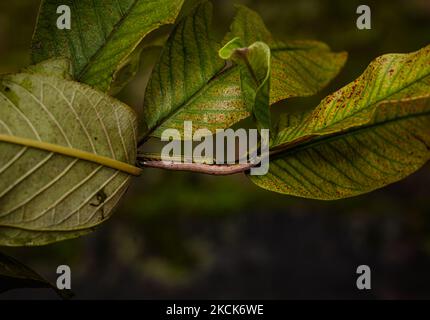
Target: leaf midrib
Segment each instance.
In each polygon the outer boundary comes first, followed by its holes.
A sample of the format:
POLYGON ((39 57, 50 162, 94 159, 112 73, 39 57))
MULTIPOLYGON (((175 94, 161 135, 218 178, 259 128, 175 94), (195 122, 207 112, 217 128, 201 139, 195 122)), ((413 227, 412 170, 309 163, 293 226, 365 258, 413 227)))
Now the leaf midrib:
POLYGON ((134 0, 131 6, 130 7, 121 18, 114 26, 110 33, 109 34, 106 38, 102 46, 99 47, 96 52, 92 55, 88 61, 85 66, 78 75, 76 79, 80 80, 84 77, 86 73, 91 66, 99 55, 100 53, 106 46, 115 34, 117 30, 121 27, 135 7, 137 3, 140 0, 134 0))
MULTIPOLYGON (((353 128, 347 131, 324 136, 315 138, 309 141, 295 146, 289 149, 285 150, 275 151, 270 154, 271 157, 275 157, 275 160, 282 157, 297 153, 302 151, 334 140, 346 138, 347 136, 357 134, 363 131, 370 130, 370 129, 385 125, 393 122, 402 121, 412 118, 419 117, 430 116, 430 111, 425 111, 427 112, 418 113, 395 118, 379 122, 361 126, 356 128, 353 128)), ((430 146, 426 147, 430 148, 430 146)), ((420 142, 424 143, 423 141, 420 142)))
POLYGON ((234 65, 229 68, 225 69, 224 65, 210 80, 206 82, 194 93, 185 101, 177 107, 173 109, 154 126, 150 131, 146 132, 144 136, 140 140, 138 147, 142 146, 152 135, 156 131, 167 121, 171 118, 189 104, 197 97, 205 91, 213 82, 218 80, 223 77, 228 77, 233 71, 237 71, 237 65, 234 65))

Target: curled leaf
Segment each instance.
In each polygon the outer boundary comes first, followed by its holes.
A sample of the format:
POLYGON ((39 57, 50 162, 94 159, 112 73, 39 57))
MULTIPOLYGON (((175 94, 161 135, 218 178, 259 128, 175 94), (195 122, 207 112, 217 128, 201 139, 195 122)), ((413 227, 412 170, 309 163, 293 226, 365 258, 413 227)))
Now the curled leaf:
MULTIPOLYGON (((192 121, 194 130, 206 128, 215 133, 216 129, 227 128, 252 115, 246 105, 249 94, 242 95, 240 80, 240 67, 228 65, 219 57, 218 52, 221 46, 212 36, 211 26, 212 6, 208 1, 202 1, 192 12, 178 23, 168 40, 160 58, 154 69, 146 91, 143 113, 141 139, 152 137, 159 138, 165 129, 176 129, 182 132, 184 121, 192 121)), ((257 14, 246 7, 239 7, 238 14, 232 24, 231 31, 225 38, 224 44, 237 37, 241 39, 241 47, 247 47, 256 42, 263 42, 269 45, 271 52, 271 66, 270 97, 270 104, 291 97, 304 96, 316 93, 338 74, 346 59, 346 53, 334 53, 324 44, 317 42, 301 42, 281 43, 274 40, 257 14)))
POLYGON ((280 129, 277 136, 272 143, 270 170, 266 176, 250 177, 253 182, 266 189, 286 194, 319 199, 337 199, 366 193, 402 179, 416 171, 430 159, 430 45, 418 51, 408 54, 390 54, 377 58, 358 79, 323 100, 320 105, 301 122, 291 121, 289 127, 280 129))
POLYGON ((270 129, 271 125, 270 108, 270 96, 271 58, 271 54, 269 46, 262 42, 256 42, 247 48, 243 48, 239 38, 235 38, 221 49, 219 53, 220 57, 227 60, 230 59, 236 62, 240 65, 240 74, 242 95, 248 110, 251 114, 259 129, 270 129))

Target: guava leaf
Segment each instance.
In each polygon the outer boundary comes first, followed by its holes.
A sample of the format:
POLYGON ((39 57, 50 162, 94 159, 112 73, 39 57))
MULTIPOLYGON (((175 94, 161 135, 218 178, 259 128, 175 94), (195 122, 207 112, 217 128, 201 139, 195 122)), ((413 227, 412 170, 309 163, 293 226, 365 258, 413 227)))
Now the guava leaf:
MULTIPOLYGON (((141 138, 154 137, 159 138, 164 130, 168 128, 183 131, 184 121, 193 121, 193 129, 207 128, 213 133, 218 129, 227 128, 251 115, 245 105, 240 86, 240 68, 236 65, 225 64, 218 54, 221 45, 213 39, 211 29, 212 5, 204 0, 193 12, 179 22, 167 42, 159 61, 155 67, 146 92, 141 125, 141 138)), ((275 42, 266 37, 251 37, 256 41, 249 41, 250 37, 246 36, 242 39, 239 30, 245 30, 246 25, 242 26, 245 17, 251 16, 248 23, 253 24, 255 35, 268 32, 258 15, 258 21, 253 21, 255 13, 241 6, 240 14, 235 20, 228 40, 238 37, 245 41, 243 45, 247 47, 256 42, 269 40, 275 51, 277 59, 272 59, 272 78, 271 103, 294 96, 305 96, 316 92, 325 86, 339 71, 345 62, 346 54, 342 53, 338 54, 333 53, 323 44, 315 42, 293 43, 286 46, 275 42)))
POLYGON ((293 97, 300 97, 309 96, 315 94, 325 87, 339 73, 346 61, 348 55, 344 52, 336 53, 332 52, 326 44, 315 41, 292 41, 284 42, 274 38, 259 15, 252 10, 242 5, 237 5, 237 13, 229 32, 222 43, 226 43, 237 37, 240 38, 244 47, 249 46, 256 42, 260 41, 265 43, 270 47, 272 56, 271 67, 272 72, 271 79, 270 104, 293 97))
POLYGON ((37 64, 29 66, 23 70, 23 72, 37 74, 59 77, 60 78, 68 80, 73 80, 72 66, 71 61, 65 58, 53 58, 41 62, 37 64))
POLYGON ((211 128, 222 127, 229 117, 245 118, 248 114, 243 105, 240 90, 239 75, 233 71, 228 71, 222 75, 215 77, 224 67, 224 61, 218 56, 219 44, 213 39, 211 30, 212 6, 211 2, 203 1, 187 16, 182 19, 171 34, 163 50, 159 61, 154 69, 146 90, 143 114, 143 127, 144 135, 150 135, 154 137, 160 137, 165 128, 177 128, 182 132, 185 120, 192 121, 194 127, 206 127, 211 128))
POLYGON ((65 0, 60 3, 56 0, 43 0, 41 6, 36 29, 32 44, 32 58, 34 63, 40 62, 49 58, 62 56, 68 58, 73 62, 74 78, 78 81, 86 83, 105 92, 109 90, 115 74, 120 70, 145 36, 162 25, 174 23, 183 3, 183 0, 120 0, 65 0), (57 20, 60 16, 56 10, 60 4, 69 6, 71 10, 71 30, 62 30, 57 28, 57 20))
POLYGON ((62 299, 69 299, 74 295, 68 290, 59 290, 51 283, 34 271, 25 265, 15 259, 0 252, 0 293, 2 293, 13 289, 34 288, 46 288, 54 290, 62 299))
POLYGON ((26 69, 40 72, 37 73, 26 72, 0 76, 0 185, 0 245, 14 246, 31 245, 41 245, 74 237, 90 232, 98 225, 110 217, 113 209, 127 188, 131 174, 138 174, 138 170, 133 166, 136 158, 136 133, 137 127, 135 113, 126 105, 88 86, 62 78, 61 65, 67 70, 67 65, 56 60, 26 69))
POLYGON ((264 42, 257 42, 246 48, 242 47, 240 38, 235 38, 223 47, 219 53, 223 59, 235 61, 240 66, 241 92, 247 108, 251 114, 258 129, 271 129, 270 103, 269 98, 270 91, 271 61, 271 55, 270 48, 264 42))
POLYGON ((416 171, 430 159, 430 45, 418 51, 408 54, 390 54, 377 58, 358 79, 323 100, 315 110, 301 122, 292 120, 289 127, 280 129, 276 138, 272 141, 270 171, 266 176, 251 176, 251 180, 259 186, 272 191, 303 197, 328 200, 348 197, 366 193, 402 179, 416 171))

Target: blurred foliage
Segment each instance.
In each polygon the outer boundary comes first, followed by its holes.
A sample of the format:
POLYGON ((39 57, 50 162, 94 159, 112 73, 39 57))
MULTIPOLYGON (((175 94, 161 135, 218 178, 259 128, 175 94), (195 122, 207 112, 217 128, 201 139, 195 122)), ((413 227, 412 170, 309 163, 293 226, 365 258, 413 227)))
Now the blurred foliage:
MULTIPOLYGON (((214 177, 174 172, 165 172, 149 169, 133 185, 111 220, 90 236, 45 247, 12 249, 5 250, 29 265, 50 280, 55 279, 55 268, 61 264, 70 264, 73 274, 73 289, 78 298, 360 298, 430 298, 430 207, 428 197, 430 178, 429 165, 402 182, 364 196, 333 202, 312 201, 279 195, 255 188, 245 177, 214 177), (355 269, 360 263, 373 266, 372 293, 358 292, 355 288, 355 269)), ((372 9, 372 30, 360 31, 356 28, 356 8, 362 1, 322 0, 285 1, 273 0, 237 0, 259 12, 277 38, 310 39, 324 41, 337 51, 349 51, 349 60, 339 77, 323 92, 313 97, 288 100, 275 106, 275 111, 300 108, 312 108, 325 96, 356 78, 375 57, 388 52, 412 52, 430 43, 430 2, 426 0, 366 1, 372 9)), ((38 6, 36 0, 0 1, 0 73, 16 71, 29 63, 29 47, 38 6)), ((157 46, 143 49, 143 60, 138 77, 119 94, 119 98, 141 111, 145 85, 159 53, 157 46)), ((235 12, 231 0, 216 0, 214 25, 222 36, 235 12)), ((54 297, 44 292, 10 292, 3 297, 54 297)))
POLYGON ((6 292, 6 291, 19 288, 46 288, 51 289, 64 299, 68 299, 72 297, 73 293, 68 290, 62 291, 57 289, 53 284, 48 282, 42 277, 32 270, 11 257, 5 255, 0 252, 0 293, 6 292))

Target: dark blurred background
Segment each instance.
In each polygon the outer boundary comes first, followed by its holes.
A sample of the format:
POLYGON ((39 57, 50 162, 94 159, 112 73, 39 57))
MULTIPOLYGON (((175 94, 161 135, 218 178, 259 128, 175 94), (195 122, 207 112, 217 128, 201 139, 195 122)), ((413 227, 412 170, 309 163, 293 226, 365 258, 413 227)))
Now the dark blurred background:
MULTIPOLYGON (((259 189, 242 176, 215 177, 146 169, 142 177, 136 179, 112 219, 92 234, 83 238, 39 248, 5 248, 1 250, 23 262, 55 283, 57 265, 66 264, 72 268, 72 288, 78 298, 145 299, 168 298, 240 298, 244 299, 353 298, 379 299, 398 298, 430 298, 430 171, 428 165, 404 181, 367 195, 334 202, 315 201, 284 196, 259 189), (363 292, 356 289, 356 267, 363 263, 372 268, 372 290, 363 292)), ((312 39, 324 41, 337 51, 348 50, 349 59, 342 73, 325 91, 314 97, 290 100, 274 107, 278 109, 315 107, 324 96, 346 84, 362 73, 371 60, 384 53, 414 51, 430 43, 430 0, 365 1, 279 0, 235 0, 258 11, 276 36, 282 39, 312 39), (356 28, 356 9, 361 3, 372 7, 372 30, 361 31, 356 28)), ((39 4, 36 0, 0 1, 0 73, 13 72, 29 64, 29 47, 39 4)), ((159 51, 155 49, 144 50, 141 71, 135 79, 118 97, 137 109, 142 107, 145 85, 159 51)), ((222 35, 234 13, 233 1, 217 0, 215 4, 215 27, 222 35)), ((49 290, 23 289, 4 293, 0 298, 58 298, 49 290)))

